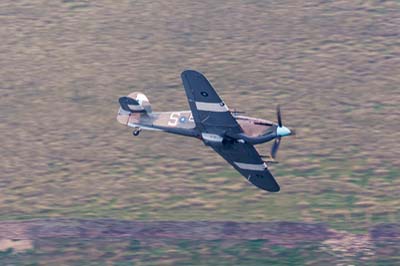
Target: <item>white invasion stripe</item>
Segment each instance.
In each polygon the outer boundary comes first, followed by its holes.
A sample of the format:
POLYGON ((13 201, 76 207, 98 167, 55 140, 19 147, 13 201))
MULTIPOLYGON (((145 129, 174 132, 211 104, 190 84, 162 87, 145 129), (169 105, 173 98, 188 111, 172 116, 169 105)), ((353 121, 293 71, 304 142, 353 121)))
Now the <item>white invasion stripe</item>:
POLYGON ((224 139, 220 136, 216 134, 204 133, 202 133, 202 138, 207 141, 214 142, 222 142, 223 140, 224 139))
POLYGON ((234 162, 235 165, 242 169, 258 171, 264 171, 266 167, 267 166, 263 163, 264 164, 252 164, 246 163, 234 162))
POLYGON ((161 129, 160 129, 147 126, 140 125, 132 123, 128 123, 129 128, 130 127, 139 128, 147 130, 156 131, 165 131, 161 129))
POLYGON ((196 106, 197 109, 201 111, 221 112, 227 112, 228 110, 228 108, 223 102, 219 103, 200 102, 199 102, 195 102, 196 106))

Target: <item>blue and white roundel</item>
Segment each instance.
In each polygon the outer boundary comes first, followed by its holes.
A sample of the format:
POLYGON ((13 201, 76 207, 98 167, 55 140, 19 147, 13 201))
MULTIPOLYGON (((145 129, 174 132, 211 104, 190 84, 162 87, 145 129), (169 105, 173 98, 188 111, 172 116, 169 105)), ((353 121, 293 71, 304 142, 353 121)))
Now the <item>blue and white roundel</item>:
POLYGON ((185 119, 187 118, 183 116, 179 118, 180 123, 185 123, 187 119, 185 119))

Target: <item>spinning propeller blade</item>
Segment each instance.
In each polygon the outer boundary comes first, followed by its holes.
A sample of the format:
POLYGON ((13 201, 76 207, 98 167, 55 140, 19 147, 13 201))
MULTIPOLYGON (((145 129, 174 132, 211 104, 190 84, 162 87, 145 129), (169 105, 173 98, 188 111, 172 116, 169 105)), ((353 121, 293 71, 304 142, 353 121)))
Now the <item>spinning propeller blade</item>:
POLYGON ((282 127, 282 121, 281 116, 280 105, 277 105, 277 118, 279 127, 282 127))
POLYGON ((275 141, 271 149, 271 156, 274 160, 276 157, 277 151, 278 151, 281 140, 281 137, 277 137, 275 140, 275 141))
POLYGON ((276 137, 273 145, 271 149, 271 158, 274 159, 275 159, 281 142, 281 137, 292 135, 295 135, 295 131, 283 126, 282 119, 281 111, 280 109, 280 105, 277 105, 276 111, 277 109, 277 115, 278 125, 275 130, 276 130, 276 137))

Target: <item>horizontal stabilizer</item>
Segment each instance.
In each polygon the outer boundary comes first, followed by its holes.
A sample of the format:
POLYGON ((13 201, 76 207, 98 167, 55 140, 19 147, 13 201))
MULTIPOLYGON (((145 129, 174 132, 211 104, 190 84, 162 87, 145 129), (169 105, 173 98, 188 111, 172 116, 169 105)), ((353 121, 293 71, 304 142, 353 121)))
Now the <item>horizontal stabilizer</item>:
POLYGON ((129 97, 123 96, 125 97, 120 97, 119 100, 120 105, 123 110, 129 112, 143 112, 144 110, 144 108, 140 105, 138 101, 129 97))

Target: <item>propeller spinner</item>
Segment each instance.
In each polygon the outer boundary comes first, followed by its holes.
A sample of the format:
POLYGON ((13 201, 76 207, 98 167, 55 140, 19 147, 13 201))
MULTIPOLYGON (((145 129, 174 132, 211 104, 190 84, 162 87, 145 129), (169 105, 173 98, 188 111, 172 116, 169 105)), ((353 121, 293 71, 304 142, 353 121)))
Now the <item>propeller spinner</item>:
POLYGON ((274 160, 275 159, 281 142, 281 137, 283 137, 291 135, 295 135, 295 130, 291 130, 288 128, 284 126, 283 127, 282 120, 280 106, 281 105, 277 105, 277 117, 278 125, 276 128, 276 133, 277 137, 276 137, 273 145, 271 149, 271 156, 274 160))

